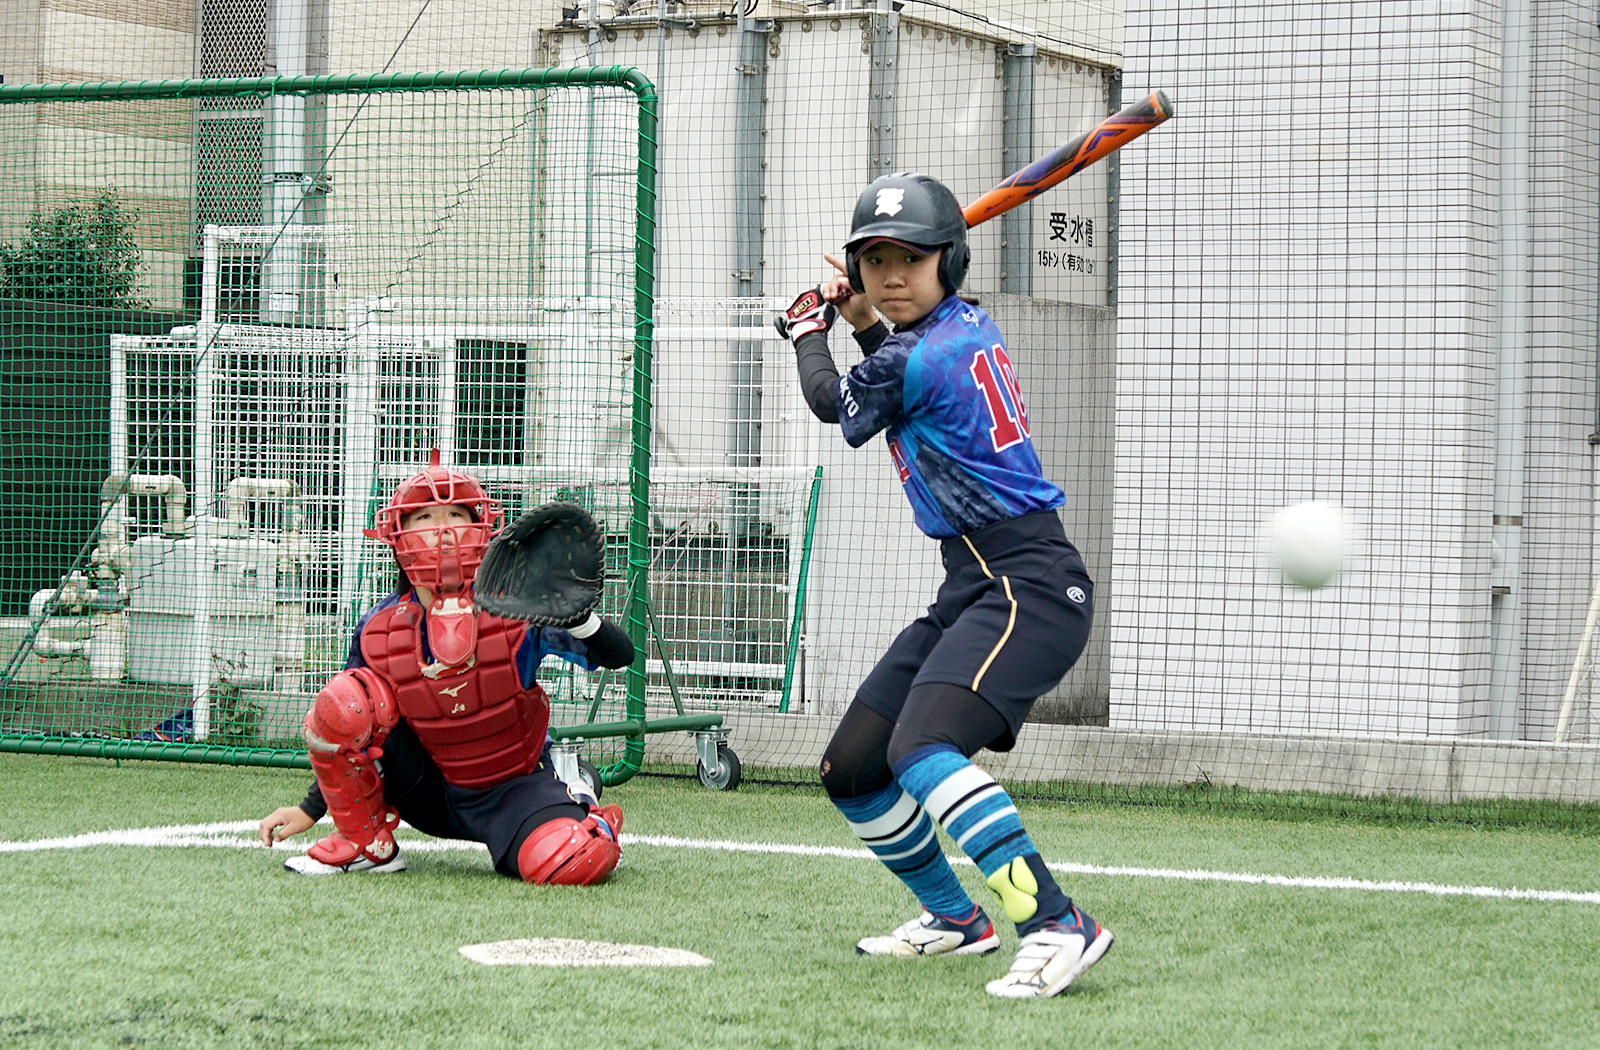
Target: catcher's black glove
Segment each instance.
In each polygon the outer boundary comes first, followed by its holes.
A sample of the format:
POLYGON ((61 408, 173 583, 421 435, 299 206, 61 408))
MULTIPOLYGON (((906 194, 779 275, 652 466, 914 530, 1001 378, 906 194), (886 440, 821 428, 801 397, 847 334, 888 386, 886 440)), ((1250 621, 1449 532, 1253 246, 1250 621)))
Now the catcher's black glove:
POLYGON ((796 342, 803 336, 815 331, 827 332, 837 316, 836 307, 824 299, 820 287, 806 290, 796 297, 790 306, 774 319, 774 326, 782 338, 796 342))
POLYGON ((544 626, 570 627, 588 622, 601 594, 604 577, 603 535, 591 515, 574 503, 551 502, 526 512, 491 541, 475 576, 474 593, 478 604, 492 614, 544 626))

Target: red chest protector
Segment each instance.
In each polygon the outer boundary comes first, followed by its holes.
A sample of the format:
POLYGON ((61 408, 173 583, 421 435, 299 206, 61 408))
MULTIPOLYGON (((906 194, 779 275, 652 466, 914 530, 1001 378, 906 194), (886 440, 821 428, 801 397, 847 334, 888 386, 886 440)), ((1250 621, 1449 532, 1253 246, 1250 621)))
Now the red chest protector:
POLYGON ((522 689, 514 657, 529 625, 478 612, 475 656, 452 668, 437 663, 424 669, 421 640, 422 607, 409 599, 373 615, 360 634, 360 650, 369 667, 393 684, 398 708, 449 783, 470 788, 485 788, 533 771, 538 766, 550 716, 549 700, 541 686, 522 689))

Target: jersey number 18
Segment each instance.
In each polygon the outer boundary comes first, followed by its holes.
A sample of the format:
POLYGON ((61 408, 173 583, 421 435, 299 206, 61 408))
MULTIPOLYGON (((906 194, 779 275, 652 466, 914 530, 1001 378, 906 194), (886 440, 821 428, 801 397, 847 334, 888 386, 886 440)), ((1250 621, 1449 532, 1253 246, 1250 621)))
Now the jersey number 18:
POLYGON ((970 367, 970 371, 987 404, 991 422, 990 433, 994 450, 998 452, 1024 441, 1029 435, 1026 413, 1013 367, 1002 344, 996 343, 989 349, 976 354, 970 367))

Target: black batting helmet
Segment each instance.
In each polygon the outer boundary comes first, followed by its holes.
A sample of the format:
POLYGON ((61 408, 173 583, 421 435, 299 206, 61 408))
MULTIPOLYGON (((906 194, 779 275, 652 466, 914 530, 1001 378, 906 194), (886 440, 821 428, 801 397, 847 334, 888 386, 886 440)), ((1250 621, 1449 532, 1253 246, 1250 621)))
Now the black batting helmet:
POLYGON ((936 179, 921 173, 895 173, 874 179, 859 197, 853 213, 850 237, 845 244, 847 273, 852 289, 864 291, 858 260, 861 250, 874 241, 886 238, 929 253, 945 248, 938 272, 947 294, 957 290, 967 271, 970 256, 966 238, 967 224, 954 194, 936 179))

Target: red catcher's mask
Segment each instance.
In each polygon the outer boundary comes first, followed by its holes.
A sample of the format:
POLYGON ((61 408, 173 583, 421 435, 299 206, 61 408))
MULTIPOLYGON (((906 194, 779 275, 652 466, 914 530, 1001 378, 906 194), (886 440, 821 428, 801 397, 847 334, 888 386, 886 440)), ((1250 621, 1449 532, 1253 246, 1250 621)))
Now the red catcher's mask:
POLYGON ((366 535, 390 546, 411 583, 439 594, 459 592, 471 585, 490 539, 502 529, 504 513, 500 503, 488 497, 478 479, 441 466, 439 450, 434 449, 428 467, 400 484, 388 504, 377 512, 374 529, 364 530, 366 535), (409 513, 428 506, 466 506, 474 519, 471 524, 420 529, 403 529, 402 522, 409 513), (437 532, 437 545, 429 545, 421 534, 430 531, 437 532))

